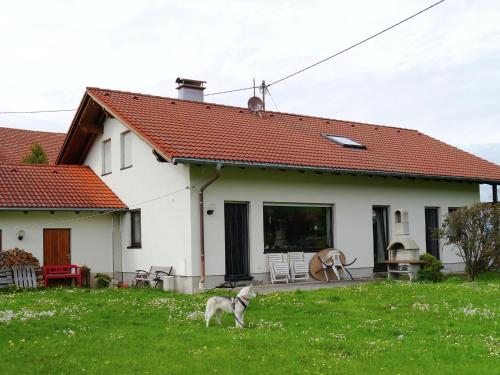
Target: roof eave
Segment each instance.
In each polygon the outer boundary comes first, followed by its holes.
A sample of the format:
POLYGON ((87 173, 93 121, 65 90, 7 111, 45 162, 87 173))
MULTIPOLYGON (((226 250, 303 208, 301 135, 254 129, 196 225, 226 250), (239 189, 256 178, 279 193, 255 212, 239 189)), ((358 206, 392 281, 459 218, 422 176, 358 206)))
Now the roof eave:
POLYGON ((300 165, 272 163, 223 160, 185 157, 172 158, 172 163, 191 164, 201 164, 229 166, 239 167, 258 168, 279 169, 305 171, 341 174, 351 174, 371 176, 390 177, 418 179, 427 179, 453 181, 470 183, 489 184, 495 185, 500 184, 500 180, 492 180, 481 178, 475 178, 455 176, 447 176, 424 174, 409 173, 403 172, 393 172, 373 170, 350 169, 344 168, 337 168, 315 167, 300 165))
POLYGON ((154 150, 164 158, 165 160, 170 161, 172 160, 171 156, 167 155, 160 147, 149 140, 147 136, 146 136, 140 132, 127 121, 112 108, 104 103, 95 95, 93 95, 87 88, 86 94, 96 103, 101 106, 101 107, 115 118, 119 120, 120 122, 131 130, 140 138, 147 144, 151 146, 153 150, 154 150))
POLYGON ((123 212, 128 211, 128 208, 92 208, 70 207, 0 207, 0 211, 82 211, 105 212, 109 213, 113 212, 123 212))

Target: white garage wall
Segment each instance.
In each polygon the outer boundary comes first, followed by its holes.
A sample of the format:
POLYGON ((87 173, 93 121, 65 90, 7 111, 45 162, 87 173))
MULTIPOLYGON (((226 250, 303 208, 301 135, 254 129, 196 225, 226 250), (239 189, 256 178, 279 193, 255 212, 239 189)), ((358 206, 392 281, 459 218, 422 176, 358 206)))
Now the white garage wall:
MULTIPOLYGON (((420 246, 421 252, 425 252, 425 207, 440 207, 440 214, 446 214, 449 207, 460 207, 479 201, 479 190, 477 184, 375 177, 346 176, 342 175, 307 173, 288 171, 229 168, 223 168, 219 179, 205 191, 205 209, 211 205, 216 207, 216 214, 209 216, 205 214, 206 275, 225 275, 224 220, 224 201, 234 201, 249 202, 250 271, 255 274, 267 272, 267 262, 264 254, 263 215, 263 204, 267 202, 284 203, 307 203, 328 204, 334 206, 334 246, 344 251, 348 260, 358 257, 358 261, 352 266, 358 268, 373 268, 373 248, 372 205, 389 206, 390 237, 392 237, 393 212, 397 209, 405 209, 409 211, 410 234, 420 246)), ((194 267, 193 274, 199 275, 199 244, 198 216, 196 204, 198 198, 194 191, 191 196, 192 202, 192 235, 194 267)), ((192 183, 208 180, 216 170, 212 167, 201 167, 191 166, 192 183)), ((444 263, 456 263, 461 262, 452 249, 441 249, 441 258, 444 263)))
POLYGON ((21 211, 0 211, 0 229, 2 233, 2 249, 5 250, 17 247, 32 253, 43 264, 43 228, 67 228, 71 230, 70 238, 71 264, 91 266, 92 272, 113 272, 112 237, 112 214, 94 216, 98 213, 82 211, 78 215, 73 211, 56 211, 52 214, 46 211, 29 211, 25 214, 21 211), (18 240, 17 234, 21 229, 26 233, 22 241, 18 240), (89 215, 94 217, 84 218, 89 215))

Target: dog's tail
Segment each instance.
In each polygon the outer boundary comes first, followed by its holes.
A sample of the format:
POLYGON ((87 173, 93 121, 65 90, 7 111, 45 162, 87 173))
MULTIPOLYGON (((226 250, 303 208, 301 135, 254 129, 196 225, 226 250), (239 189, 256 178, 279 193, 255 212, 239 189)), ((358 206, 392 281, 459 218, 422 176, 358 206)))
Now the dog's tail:
POLYGON ((207 327, 208 327, 210 318, 211 318, 210 310, 211 310, 212 301, 210 298, 207 302, 206 308, 204 316, 205 316, 205 322, 207 327))

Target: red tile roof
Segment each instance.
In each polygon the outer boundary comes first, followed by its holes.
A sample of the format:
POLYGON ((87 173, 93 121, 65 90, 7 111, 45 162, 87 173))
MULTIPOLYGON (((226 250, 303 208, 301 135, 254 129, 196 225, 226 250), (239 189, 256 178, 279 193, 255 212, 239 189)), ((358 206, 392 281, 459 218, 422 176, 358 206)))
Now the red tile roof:
POLYGON ((54 164, 56 158, 65 138, 65 133, 59 133, 36 131, 10 128, 0 127, 0 164, 20 164, 24 156, 30 153, 32 144, 37 143, 41 145, 45 151, 49 160, 49 164, 54 164))
MULTIPOLYGON (((451 178, 485 182, 500 182, 500 166, 487 161, 414 130, 284 113, 263 111, 259 117, 244 108, 197 102, 97 88, 87 88, 87 95, 136 132, 162 155, 177 162, 187 162, 191 159, 214 162, 219 161, 236 164, 340 171, 352 171, 361 173, 451 178), (322 133, 347 137, 366 146, 365 150, 344 147, 325 138, 322 133)), ((59 159, 67 150, 63 147, 59 159)), ((73 123, 72 129, 78 125, 73 123)))
POLYGON ((36 165, 14 165, 0 164, 0 209, 89 209, 105 210, 116 209, 126 209, 125 205, 104 183, 88 166, 58 166, 36 165))

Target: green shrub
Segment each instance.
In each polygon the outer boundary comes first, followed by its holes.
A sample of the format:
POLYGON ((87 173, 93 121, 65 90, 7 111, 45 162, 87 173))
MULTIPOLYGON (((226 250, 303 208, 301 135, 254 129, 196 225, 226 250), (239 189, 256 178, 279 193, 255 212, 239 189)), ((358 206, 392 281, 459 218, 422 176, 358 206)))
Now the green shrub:
POLYGON ((478 203, 467 208, 458 209, 448 214, 442 224, 441 228, 438 232, 440 236, 444 241, 443 245, 453 245, 458 250, 458 254, 463 260, 466 266, 465 270, 470 281, 475 280, 478 275, 482 272, 500 269, 500 205, 489 203, 478 203))
POLYGON ((427 281, 438 282, 443 281, 443 275, 441 271, 442 267, 442 262, 430 254, 426 253, 421 255, 420 259, 427 262, 421 266, 418 272, 418 276, 419 280, 423 281, 427 281))
POLYGON ((111 276, 108 275, 103 273, 97 273, 95 274, 96 286, 98 288, 108 288, 111 281, 111 276))

